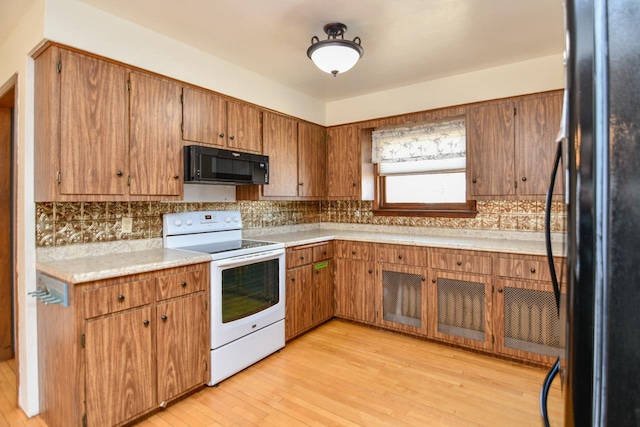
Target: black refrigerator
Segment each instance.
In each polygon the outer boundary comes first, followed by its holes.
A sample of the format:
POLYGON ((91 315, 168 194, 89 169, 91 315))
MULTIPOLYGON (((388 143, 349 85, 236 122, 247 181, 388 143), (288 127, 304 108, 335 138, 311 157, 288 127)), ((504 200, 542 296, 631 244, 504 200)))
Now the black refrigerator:
MULTIPOLYGON (((566 175, 567 229, 567 337, 565 358, 548 375, 545 387, 558 370, 563 384, 566 426, 640 426, 640 0, 567 0, 565 13, 567 34, 566 52, 565 137, 561 142, 566 175)), ((545 422, 546 395, 544 387, 541 396, 541 408, 545 422)))

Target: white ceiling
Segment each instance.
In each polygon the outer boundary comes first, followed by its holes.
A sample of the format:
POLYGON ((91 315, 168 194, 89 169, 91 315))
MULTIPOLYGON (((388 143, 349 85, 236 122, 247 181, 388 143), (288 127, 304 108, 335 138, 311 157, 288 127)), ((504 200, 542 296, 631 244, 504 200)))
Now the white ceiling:
MULTIPOLYGON (((190 45, 323 101, 331 101, 533 58, 562 53, 563 47, 563 0, 260 0, 80 0, 88 4, 190 45), (344 38, 360 37, 365 55, 353 69, 335 78, 317 69, 305 54, 312 36, 325 37, 323 26, 330 22, 341 22, 349 26, 344 38)), ((0 18, 8 7, 31 2, 23 0, 0 0, 0 18)))

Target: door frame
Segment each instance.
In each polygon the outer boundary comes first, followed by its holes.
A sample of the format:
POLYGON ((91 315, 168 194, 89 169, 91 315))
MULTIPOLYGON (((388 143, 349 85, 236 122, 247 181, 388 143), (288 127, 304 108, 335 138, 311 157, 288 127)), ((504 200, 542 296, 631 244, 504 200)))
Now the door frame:
POLYGON ((17 156, 17 144, 19 115, 20 113, 18 99, 19 90, 18 85, 18 73, 16 73, 0 86, 0 99, 3 97, 12 89, 14 90, 13 109, 11 129, 11 212, 10 224, 14 224, 10 231, 11 247, 12 285, 12 291, 13 303, 12 312, 13 332, 14 360, 16 367, 16 388, 15 392, 17 398, 20 382, 19 369, 18 312, 18 288, 17 290, 18 278, 16 257, 17 251, 17 239, 15 233, 17 226, 18 217, 17 212, 17 203, 16 199, 18 179, 17 156))

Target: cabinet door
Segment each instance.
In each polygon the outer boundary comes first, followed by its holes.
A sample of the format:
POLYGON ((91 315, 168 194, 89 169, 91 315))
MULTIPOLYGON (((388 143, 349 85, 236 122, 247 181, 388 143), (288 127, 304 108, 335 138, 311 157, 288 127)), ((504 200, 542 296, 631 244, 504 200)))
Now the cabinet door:
POLYGON ((336 259, 335 286, 336 315, 342 317, 367 323, 374 324, 376 319, 375 290, 375 285, 374 281, 375 273, 375 264, 372 262, 342 259, 336 259))
POLYGON ((430 300, 432 301, 432 318, 430 322, 432 326, 432 334, 434 338, 458 344, 463 346, 492 351, 493 345, 491 308, 492 297, 491 276, 472 275, 433 270, 432 277, 430 300))
POLYGON ((190 143, 194 143, 210 145, 220 148, 224 148, 226 141, 226 126, 227 122, 226 105, 226 100, 223 98, 214 94, 184 86, 183 91, 183 101, 182 108, 183 124, 182 139, 190 143))
POLYGON ((297 165, 298 154, 297 151, 297 122, 291 118, 267 112, 265 112, 263 117, 264 121, 263 126, 263 154, 269 156, 269 185, 262 185, 262 191, 264 196, 271 196, 294 197, 298 196, 297 165))
POLYGON ((328 137, 327 142, 327 197, 331 199, 360 199, 361 184, 361 163, 360 130, 354 126, 343 126, 328 129, 327 133, 328 137))
POLYGON ((181 89, 179 85, 150 75, 132 72, 130 78, 130 148, 131 178, 130 195, 135 196, 181 196, 183 189, 183 167, 182 142, 180 136, 180 128, 182 113, 180 101, 181 89))
POLYGON ((209 319, 205 292, 192 296, 163 303, 157 306, 157 375, 158 403, 161 404, 185 391, 202 384, 207 381, 209 357, 209 319))
POLYGON ((298 335, 313 325, 313 290, 311 268, 312 267, 308 265, 287 270, 286 297, 285 330, 285 338, 289 339, 298 335))
POLYGON ((428 287, 426 286, 427 270, 423 268, 412 267, 390 264, 378 264, 378 280, 377 293, 380 309, 380 324, 392 329, 424 335, 428 335, 428 287))
POLYGON ((231 101, 227 101, 227 145, 229 149, 248 152, 262 153, 262 116, 260 110, 247 104, 239 103, 231 101))
POLYGON ((313 271, 314 296, 313 305, 313 324, 316 325, 329 319, 334 316, 335 311, 334 304, 333 260, 326 260, 313 264, 313 271))
POLYGON ((495 318, 496 352, 526 360, 550 364, 558 357, 564 355, 565 338, 564 334, 566 294, 561 292, 559 318, 552 286, 549 282, 498 279, 495 300, 495 318))
MULTIPOLYGON (((515 163, 516 177, 518 184, 518 195, 523 196, 545 196, 547 191, 556 148, 556 139, 560 124, 562 113, 562 103, 563 97, 562 93, 553 93, 521 98, 517 102, 517 134, 515 145, 515 163)), ((558 175, 554 189, 554 194, 562 195, 562 174, 558 175)))
POLYGON ((498 196, 515 195, 514 160, 514 102, 508 102, 472 107, 467 110, 466 122, 467 144, 467 186, 468 198, 472 199, 476 196, 498 196))
POLYGON ((60 102, 60 193, 67 195, 125 195, 127 191, 128 143, 127 139, 128 105, 126 84, 127 78, 125 69, 111 63, 68 51, 61 51, 60 102))
POLYGON ((326 133, 323 127, 304 122, 298 122, 298 195, 302 197, 323 197, 326 189, 326 133))
POLYGON ((87 425, 95 427, 109 427, 126 421, 153 407, 154 370, 153 365, 153 328, 151 324, 151 307, 141 308, 87 322, 85 329, 85 357, 86 369, 85 376, 87 425))

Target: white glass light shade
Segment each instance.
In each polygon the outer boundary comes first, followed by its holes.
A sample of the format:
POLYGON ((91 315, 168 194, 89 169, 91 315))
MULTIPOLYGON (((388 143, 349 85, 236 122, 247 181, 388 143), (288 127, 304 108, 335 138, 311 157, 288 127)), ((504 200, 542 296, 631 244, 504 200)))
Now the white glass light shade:
POLYGON ((346 72, 356 64, 362 55, 355 47, 350 45, 349 42, 335 41, 329 42, 319 42, 323 45, 314 45, 315 50, 311 52, 310 57, 317 67, 327 73, 334 74, 346 72))

